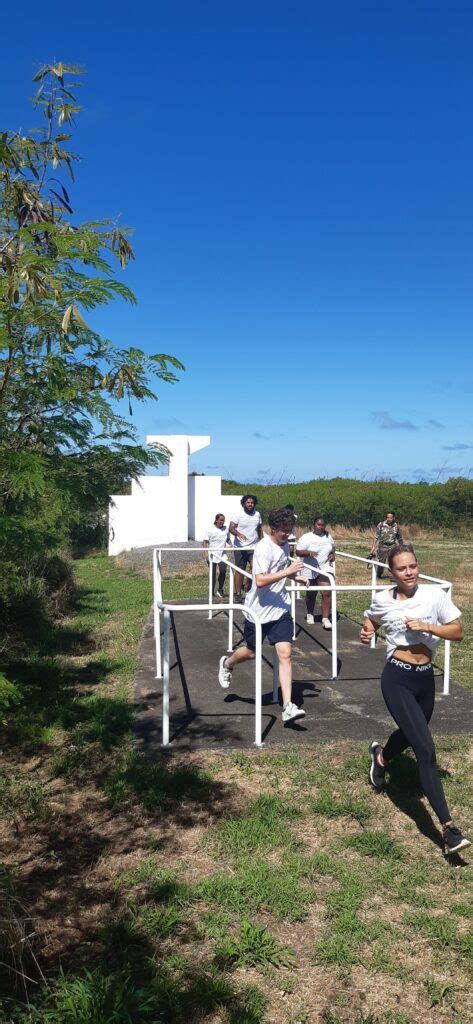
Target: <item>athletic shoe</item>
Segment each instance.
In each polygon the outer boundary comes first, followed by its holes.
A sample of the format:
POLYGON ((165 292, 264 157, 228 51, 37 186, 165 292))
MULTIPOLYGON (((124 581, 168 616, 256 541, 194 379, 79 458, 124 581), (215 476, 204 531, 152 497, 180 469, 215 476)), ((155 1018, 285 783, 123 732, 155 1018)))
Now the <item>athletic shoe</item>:
POLYGON ((369 775, 370 781, 375 789, 380 790, 383 788, 386 769, 378 762, 377 754, 382 750, 382 746, 377 741, 373 741, 370 747, 371 765, 369 775))
POLYGON ((458 827, 452 824, 443 831, 444 853, 445 856, 449 856, 471 845, 470 841, 464 837, 458 827))
POLYGON ((227 689, 230 685, 232 680, 232 671, 224 666, 227 659, 227 655, 225 655, 220 658, 219 665, 218 680, 220 685, 223 689, 227 689))
POLYGON ((234 602, 238 604, 240 604, 244 603, 244 596, 240 593, 235 593, 234 596, 234 602))
POLYGON ((314 615, 309 613, 306 616, 306 620, 307 624, 313 625, 315 621, 314 619, 314 615))
POLYGON ((221 599, 223 600, 225 596, 223 592, 224 591, 218 590, 217 592, 217 596, 221 599))
POLYGON ((322 625, 325 630, 332 630, 332 624, 329 618, 327 617, 322 617, 322 625))
POLYGON ((297 719, 305 717, 305 711, 290 701, 284 706, 282 713, 282 720, 283 724, 293 721, 297 719))

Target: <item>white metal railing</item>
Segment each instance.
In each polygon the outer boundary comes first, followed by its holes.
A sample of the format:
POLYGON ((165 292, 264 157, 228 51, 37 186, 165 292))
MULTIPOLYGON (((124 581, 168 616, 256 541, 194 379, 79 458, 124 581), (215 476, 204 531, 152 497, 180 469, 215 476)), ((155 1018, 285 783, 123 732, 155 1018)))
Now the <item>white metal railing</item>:
MULTIPOLYGON (((217 560, 209 548, 195 547, 166 546, 153 549, 153 606, 156 664, 156 678, 163 678, 163 745, 169 744, 169 635, 170 611, 207 611, 210 620, 215 612, 228 611, 228 653, 233 650, 234 612, 242 611, 253 620, 256 626, 255 706, 255 745, 261 746, 261 624, 254 611, 234 602, 234 572, 252 580, 252 575, 230 561, 227 555, 218 556, 218 561, 224 561, 230 569, 229 586, 229 602, 213 603, 212 578, 213 563, 217 560), (209 586, 207 604, 170 604, 163 601, 162 588, 162 551, 172 552, 208 554, 209 586), (162 658, 161 645, 161 615, 164 615, 164 649, 162 658)), ((295 624, 295 601, 303 592, 330 590, 332 604, 331 663, 332 679, 338 678, 338 646, 337 593, 370 591, 372 599, 376 591, 389 589, 393 584, 377 584, 376 567, 390 568, 386 563, 336 550, 336 557, 348 558, 371 566, 371 585, 336 585, 334 575, 318 569, 318 574, 327 577, 330 587, 310 584, 306 585, 290 583, 286 586, 290 594, 292 616, 295 624)), ((445 640, 443 683, 443 694, 449 694, 451 641, 445 640)), ((423 574, 419 574, 419 578, 436 584, 452 597, 452 582, 423 574)), ((278 688, 277 654, 273 652, 273 700, 277 700, 278 688)), ((224 547, 223 551, 254 550, 254 544, 243 548, 224 547)), ((373 636, 370 647, 375 647, 377 637, 373 636)), ((314 568, 304 562, 304 568, 314 568)))
MULTIPOLYGON (((186 605, 169 605, 162 601, 158 603, 159 609, 163 614, 163 689, 162 712, 162 746, 168 746, 170 742, 170 731, 169 727, 170 715, 169 697, 170 691, 170 614, 181 611, 208 611, 208 606, 200 604, 186 605)), ((255 739, 254 744, 259 747, 263 746, 262 737, 262 633, 261 623, 257 615, 249 609, 245 609, 245 614, 253 620, 255 627, 255 739)), ((243 605, 234 605, 232 611, 243 611, 243 605)), ((216 610, 222 606, 215 606, 216 610)))

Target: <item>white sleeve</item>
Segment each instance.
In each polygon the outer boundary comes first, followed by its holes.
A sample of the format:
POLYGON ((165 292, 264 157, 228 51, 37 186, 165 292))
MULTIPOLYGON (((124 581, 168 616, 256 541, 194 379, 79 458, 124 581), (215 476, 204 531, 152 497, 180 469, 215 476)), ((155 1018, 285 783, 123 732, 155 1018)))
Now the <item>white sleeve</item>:
POLYGON ((210 542, 210 532, 211 531, 207 530, 204 535, 203 540, 209 542, 210 542))
POLYGON ((452 601, 445 591, 441 590, 437 596, 437 604, 438 624, 443 625, 447 624, 457 619, 461 616, 461 612, 458 608, 452 601))
POLYGON ((308 535, 304 534, 297 540, 296 551, 296 552, 300 550, 308 550, 308 544, 307 539, 308 535))
POLYGON ((374 619, 379 623, 381 622, 383 611, 383 606, 377 594, 375 594, 371 604, 370 608, 364 611, 364 617, 367 617, 373 620, 374 619))
POLYGON ((257 546, 254 551, 253 562, 253 575, 269 573, 272 561, 272 554, 265 543, 259 551, 257 546))

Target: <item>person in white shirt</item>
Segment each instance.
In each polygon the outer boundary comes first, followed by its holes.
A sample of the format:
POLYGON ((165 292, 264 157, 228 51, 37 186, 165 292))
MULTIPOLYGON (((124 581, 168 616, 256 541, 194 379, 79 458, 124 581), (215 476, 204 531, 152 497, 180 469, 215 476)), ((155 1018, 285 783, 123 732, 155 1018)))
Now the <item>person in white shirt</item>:
MULTIPOLYGON (((242 510, 230 522, 230 532, 234 538, 234 553, 235 565, 244 570, 251 571, 254 546, 263 537, 261 514, 256 510, 257 496, 250 494, 245 494, 241 500, 242 510)), ((242 601, 242 586, 245 579, 245 591, 249 590, 251 585, 249 580, 240 573, 235 572, 235 601, 242 601)))
POLYGON ((371 760, 370 781, 377 790, 381 790, 392 759, 411 746, 417 759, 421 785, 442 826, 444 851, 446 857, 471 844, 453 823, 437 768, 435 746, 428 726, 434 709, 435 695, 434 675, 431 661, 440 639, 463 640, 460 612, 451 599, 438 585, 418 585, 419 568, 412 544, 403 543, 393 548, 388 557, 388 563, 395 586, 376 592, 370 608, 366 611, 360 635, 361 642, 368 645, 379 627, 383 627, 387 646, 387 663, 381 676, 381 688, 386 705, 398 728, 392 733, 384 747, 375 740, 370 747, 371 760))
MULTIPOLYGON (((268 519, 270 533, 257 543, 254 553, 252 587, 245 600, 245 607, 255 612, 262 626, 262 634, 276 650, 279 666, 279 678, 283 702, 282 721, 284 725, 305 716, 305 711, 292 702, 292 643, 294 623, 290 611, 290 598, 285 586, 285 579, 296 575, 302 569, 302 561, 290 561, 288 539, 294 524, 294 515, 283 508, 270 511, 268 519)), ((227 690, 232 680, 232 672, 235 666, 255 657, 255 625, 251 619, 246 618, 243 637, 245 646, 239 648, 229 657, 223 655, 220 660, 218 679, 222 688, 227 690)))
POLYGON ((217 514, 215 518, 213 526, 206 531, 202 544, 205 559, 209 564, 209 558, 212 565, 212 595, 215 596, 215 589, 218 569, 218 585, 217 594, 219 598, 224 599, 224 594, 223 590, 226 576, 226 564, 222 559, 226 547, 229 543, 229 531, 225 524, 225 516, 222 514, 217 514))
MULTIPOLYGON (((333 538, 326 528, 325 519, 321 516, 316 516, 313 522, 312 531, 303 534, 297 541, 296 556, 303 559, 305 564, 296 582, 306 582, 326 588, 330 587, 330 581, 334 579, 335 571, 335 546, 333 538)), ((330 630, 332 626, 330 618, 331 608, 331 594, 327 590, 321 593, 322 613, 322 625, 324 629, 330 630)), ((306 605, 307 611, 306 620, 308 624, 314 624, 314 611, 317 591, 307 591, 306 596, 306 605)))

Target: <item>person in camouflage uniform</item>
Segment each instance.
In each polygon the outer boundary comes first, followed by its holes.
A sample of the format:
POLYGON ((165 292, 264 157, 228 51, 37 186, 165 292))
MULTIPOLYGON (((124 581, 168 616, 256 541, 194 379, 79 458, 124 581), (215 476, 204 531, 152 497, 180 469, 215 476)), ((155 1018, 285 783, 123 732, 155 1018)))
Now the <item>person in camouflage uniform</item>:
MULTIPOLYGON (((401 531, 395 520, 395 516, 393 512, 388 512, 384 521, 377 524, 375 537, 370 554, 375 556, 380 561, 387 562, 389 554, 395 545, 403 543, 401 531)), ((376 573, 377 578, 381 578, 385 569, 381 566, 377 566, 376 573)))

